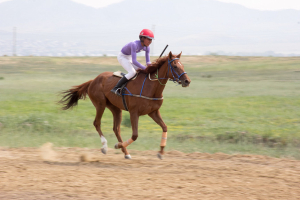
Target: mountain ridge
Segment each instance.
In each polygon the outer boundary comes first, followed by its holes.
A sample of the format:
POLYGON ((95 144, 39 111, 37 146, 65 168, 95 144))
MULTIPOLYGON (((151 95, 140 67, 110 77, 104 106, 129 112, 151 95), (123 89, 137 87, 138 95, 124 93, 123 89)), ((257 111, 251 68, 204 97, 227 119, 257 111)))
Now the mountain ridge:
POLYGON ((99 45, 104 50, 118 51, 122 45, 135 39, 142 28, 154 28, 156 39, 153 43, 157 48, 162 48, 167 43, 172 44, 176 50, 180 48, 190 53, 194 52, 215 51, 243 51, 247 48, 251 51, 263 51, 272 50, 277 52, 281 51, 294 51, 300 43, 300 11, 291 9, 276 11, 263 11, 247 8, 241 5, 210 0, 171 0, 127 0, 98 9, 68 0, 45 0, 41 1, 29 0, 14 0, 0 3, 0 31, 8 33, 12 32, 12 28, 17 27, 19 39, 31 41, 37 39, 29 34, 38 35, 39 40, 57 40, 61 42, 72 40, 84 44, 80 49, 96 49, 99 45))

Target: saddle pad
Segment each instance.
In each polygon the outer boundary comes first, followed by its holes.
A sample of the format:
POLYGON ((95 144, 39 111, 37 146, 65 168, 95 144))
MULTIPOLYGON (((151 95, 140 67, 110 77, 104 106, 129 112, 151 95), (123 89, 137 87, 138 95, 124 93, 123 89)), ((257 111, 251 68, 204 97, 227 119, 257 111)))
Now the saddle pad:
POLYGON ((115 71, 117 72, 113 72, 113 75, 119 77, 121 77, 122 78, 125 74, 120 71, 115 71))
MULTIPOLYGON (((125 74, 120 71, 115 71, 117 72, 113 72, 113 75, 121 78, 125 75, 127 74, 125 74)), ((137 77, 138 73, 136 73, 136 75, 132 78, 129 80, 133 80, 137 77)))

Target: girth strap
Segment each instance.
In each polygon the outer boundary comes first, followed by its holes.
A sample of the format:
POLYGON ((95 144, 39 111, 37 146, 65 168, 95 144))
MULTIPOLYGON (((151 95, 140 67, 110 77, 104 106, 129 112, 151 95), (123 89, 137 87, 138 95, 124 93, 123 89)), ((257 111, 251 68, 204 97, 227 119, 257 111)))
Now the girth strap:
POLYGON ((128 109, 126 101, 125 96, 129 96, 143 98, 149 100, 163 100, 163 97, 159 98, 154 98, 143 96, 142 93, 146 79, 147 79, 148 74, 146 74, 145 79, 143 83, 141 91, 139 95, 132 94, 127 88, 126 86, 128 82, 123 85, 120 89, 120 93, 122 97, 122 99, 123 105, 126 111, 128 111, 128 109), (127 90, 128 94, 125 93, 127 90))

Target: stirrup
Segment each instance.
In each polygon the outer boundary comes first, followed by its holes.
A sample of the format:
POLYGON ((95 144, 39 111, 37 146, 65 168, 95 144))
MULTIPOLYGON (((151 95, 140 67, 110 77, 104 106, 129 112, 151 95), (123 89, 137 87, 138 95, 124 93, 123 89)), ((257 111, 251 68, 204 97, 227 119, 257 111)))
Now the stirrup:
POLYGON ((121 95, 120 93, 122 92, 118 90, 121 90, 121 88, 117 88, 116 90, 113 89, 110 91, 118 96, 122 96, 121 95), (118 93, 118 91, 119 91, 119 92, 118 93))

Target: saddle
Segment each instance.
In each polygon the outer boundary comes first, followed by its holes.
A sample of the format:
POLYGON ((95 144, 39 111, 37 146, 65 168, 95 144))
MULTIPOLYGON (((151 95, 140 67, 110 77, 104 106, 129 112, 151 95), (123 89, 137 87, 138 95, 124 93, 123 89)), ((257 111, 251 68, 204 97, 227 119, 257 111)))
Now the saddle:
MULTIPOLYGON (((122 71, 115 71, 117 72, 113 72, 113 75, 121 78, 127 74, 120 72, 122 71)), ((133 80, 137 77, 138 73, 138 71, 135 76, 128 81, 133 80)))

